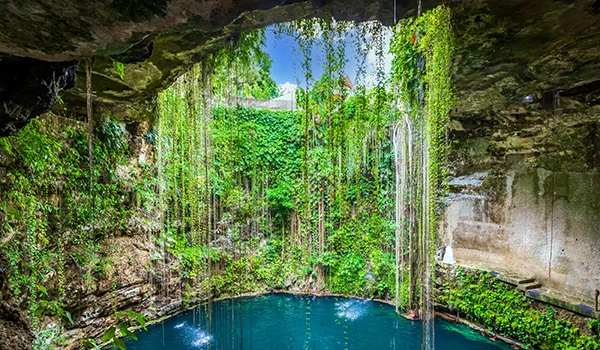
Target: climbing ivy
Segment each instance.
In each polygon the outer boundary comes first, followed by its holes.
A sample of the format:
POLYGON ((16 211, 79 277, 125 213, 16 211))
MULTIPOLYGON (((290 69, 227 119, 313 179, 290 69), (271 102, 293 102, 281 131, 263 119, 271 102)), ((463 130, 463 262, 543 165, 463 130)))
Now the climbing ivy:
POLYGON ((421 303, 425 302, 425 293, 430 299, 431 272, 434 268, 434 255, 437 245, 436 234, 441 202, 445 191, 444 181, 447 171, 445 166, 446 142, 446 133, 450 111, 453 105, 453 92, 450 68, 454 46, 449 9, 443 6, 434 9, 417 18, 411 18, 401 21, 395 28, 390 50, 393 55, 391 78, 395 93, 394 110, 396 115, 393 129, 397 161, 409 170, 403 175, 399 173, 395 177, 403 177, 407 179, 399 179, 397 191, 402 191, 405 198, 397 198, 397 205, 401 206, 398 213, 398 225, 402 225, 399 235, 408 237, 409 245, 401 249, 409 254, 410 307, 415 307, 416 299, 420 294, 421 303), (421 293, 417 292, 418 280, 423 281, 421 293), (418 278, 415 271, 430 274, 418 278))
POLYGON ((211 90, 217 99, 231 98, 270 99, 280 96, 280 91, 270 74, 272 61, 268 54, 264 51, 265 33, 264 29, 244 32, 230 39, 225 48, 213 54, 213 71, 211 75, 211 90))
POLYGON ((0 211, 3 215, 2 225, 1 258, 8 262, 8 275, 12 294, 28 312, 36 329, 38 321, 47 316, 55 316, 66 326, 72 324, 73 320, 67 304, 65 268, 69 267, 76 270, 81 276, 84 288, 92 286, 92 281, 106 278, 112 271, 106 240, 117 232, 127 231, 135 211, 134 201, 137 193, 145 195, 144 190, 133 191, 121 176, 117 175, 119 165, 127 161, 128 145, 123 127, 108 118, 95 129, 96 141, 93 149, 95 160, 93 188, 89 188, 87 133, 78 122, 52 115, 48 115, 31 122, 14 136, 2 139, 1 146, 5 156, 12 160, 0 196, 0 211), (58 123, 66 123, 70 127, 57 127, 58 123))
MULTIPOLYGON (((214 242, 212 261, 222 273, 213 273, 211 290, 216 293, 236 294, 265 288, 284 288, 287 279, 295 279, 303 275, 309 278, 315 271, 313 266, 320 264, 327 270, 326 288, 339 293, 386 296, 391 285, 391 255, 385 251, 389 237, 390 222, 383 208, 372 214, 361 211, 363 205, 378 207, 379 199, 368 200, 375 183, 368 173, 363 179, 362 171, 354 175, 361 177, 358 190, 364 198, 359 205, 355 186, 336 188, 343 200, 348 202, 344 213, 329 214, 330 225, 326 240, 327 250, 318 255, 310 251, 314 241, 304 240, 296 225, 298 215, 303 209, 302 199, 304 188, 301 169, 303 149, 301 140, 303 112, 271 111, 236 107, 230 108, 218 107, 211 112, 211 153, 214 161, 210 164, 211 184, 210 195, 216 204, 213 232, 215 241, 229 240, 242 249, 240 253, 214 242), (351 214, 352 206, 362 214, 351 214), (248 279, 240 279, 241 271, 248 279)), ((205 268, 206 242, 192 242, 184 232, 178 229, 176 220, 166 229, 172 238, 168 250, 182 262, 175 268, 182 268, 185 276, 194 277, 198 267, 205 268)), ((320 174, 330 172, 325 168, 332 167, 331 162, 309 164, 309 176, 322 179, 320 174)), ((312 158, 321 157, 329 159, 327 147, 317 145, 308 150, 312 158)), ((318 220, 318 213, 313 213, 313 220, 318 220)), ((175 189, 172 193, 186 193, 175 189)))

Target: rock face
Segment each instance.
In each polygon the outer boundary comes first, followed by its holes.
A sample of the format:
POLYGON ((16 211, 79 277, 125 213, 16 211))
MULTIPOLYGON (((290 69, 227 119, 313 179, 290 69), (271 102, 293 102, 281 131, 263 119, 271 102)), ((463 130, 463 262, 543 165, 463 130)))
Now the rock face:
POLYGON ((0 137, 11 134, 22 127, 31 119, 50 110, 57 102, 57 94, 62 89, 69 89, 75 86, 75 72, 76 62, 48 62, 27 58, 20 58, 0 54, 0 137))
POLYGON ((0 349, 31 349, 33 345, 33 334, 28 331, 29 323, 20 310, 16 307, 5 301, 0 301, 0 349))
MULTIPOLYGON (((71 269, 67 272, 66 279, 69 283, 66 287, 68 296, 66 302, 68 309, 73 311, 74 324, 69 327, 68 334, 72 336, 76 335, 95 338, 99 338, 108 327, 114 325, 117 321, 113 310, 133 310, 146 315, 151 320, 166 316, 181 310, 183 299, 180 276, 169 266, 164 265, 162 261, 154 262, 151 257, 153 244, 144 239, 143 235, 117 237, 106 244, 112 245, 117 253, 112 257, 115 269, 103 278, 98 278, 86 284, 82 279, 76 266, 70 265, 71 269)), ((50 318, 46 323, 51 325, 55 320, 50 318)), ((76 342, 71 346, 77 346, 76 342)))
POLYGON ((457 71, 457 88, 458 106, 452 118, 451 142, 452 192, 448 202, 445 225, 443 232, 445 243, 453 246, 456 258, 464 263, 509 269, 536 278, 546 286, 558 289, 593 306, 593 293, 600 285, 600 208, 598 204, 600 192, 600 144, 598 138, 600 115, 600 43, 598 3, 591 1, 544 1, 529 5, 524 2, 512 1, 500 3, 477 1, 457 5, 455 15, 458 34, 459 56, 457 71))

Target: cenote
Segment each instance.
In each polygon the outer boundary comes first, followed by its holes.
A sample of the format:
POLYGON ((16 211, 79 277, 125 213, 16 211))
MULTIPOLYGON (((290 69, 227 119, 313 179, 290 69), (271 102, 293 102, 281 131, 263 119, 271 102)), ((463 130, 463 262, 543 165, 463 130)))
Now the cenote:
MULTIPOLYGON (((176 350, 199 349, 354 349, 360 350, 413 349, 422 348, 422 323, 408 320, 396 314, 393 307, 383 303, 352 298, 301 296, 286 294, 268 294, 260 296, 222 300, 184 313, 149 327, 147 331, 137 332, 138 341, 128 341, 127 348, 131 350, 152 349, 169 349, 176 350)), ((435 323, 435 339, 436 349, 482 350, 487 349, 511 349, 506 344, 491 341, 470 328, 438 319, 435 323)))
POLYGON ((600 0, 555 1, 385 0, 135 0, 0 1, 0 350, 303 349, 377 350, 394 349, 531 349, 600 350, 600 0))

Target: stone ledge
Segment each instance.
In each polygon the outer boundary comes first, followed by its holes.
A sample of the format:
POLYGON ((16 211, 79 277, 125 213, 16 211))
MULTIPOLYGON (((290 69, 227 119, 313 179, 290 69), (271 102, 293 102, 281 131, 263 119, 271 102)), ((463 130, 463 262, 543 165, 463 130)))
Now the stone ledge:
MULTIPOLYGON (((595 310, 592 306, 587 305, 583 303, 579 303, 575 301, 570 301, 553 294, 551 290, 544 288, 540 287, 533 289, 525 289, 519 288, 529 298, 579 314, 591 318, 600 319, 600 312, 595 310)), ((535 282, 534 278, 525 277, 515 273, 509 272, 505 272, 501 273, 496 271, 488 271, 491 275, 496 277, 500 281, 519 287, 525 284, 530 284, 535 282)))
POLYGON ((594 310, 594 308, 588 305, 580 303, 576 304, 563 300, 548 294, 536 289, 525 291, 525 295, 530 298, 573 312, 591 318, 600 319, 600 312, 594 310))

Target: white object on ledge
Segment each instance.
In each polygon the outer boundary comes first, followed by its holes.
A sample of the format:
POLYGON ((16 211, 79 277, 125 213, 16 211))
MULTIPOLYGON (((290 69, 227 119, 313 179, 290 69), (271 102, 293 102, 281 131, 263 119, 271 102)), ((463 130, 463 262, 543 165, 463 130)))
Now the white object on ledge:
POLYGON ((455 264, 455 260, 453 255, 453 251, 451 246, 447 246, 445 249, 444 256, 442 262, 448 264, 453 265, 455 264))

